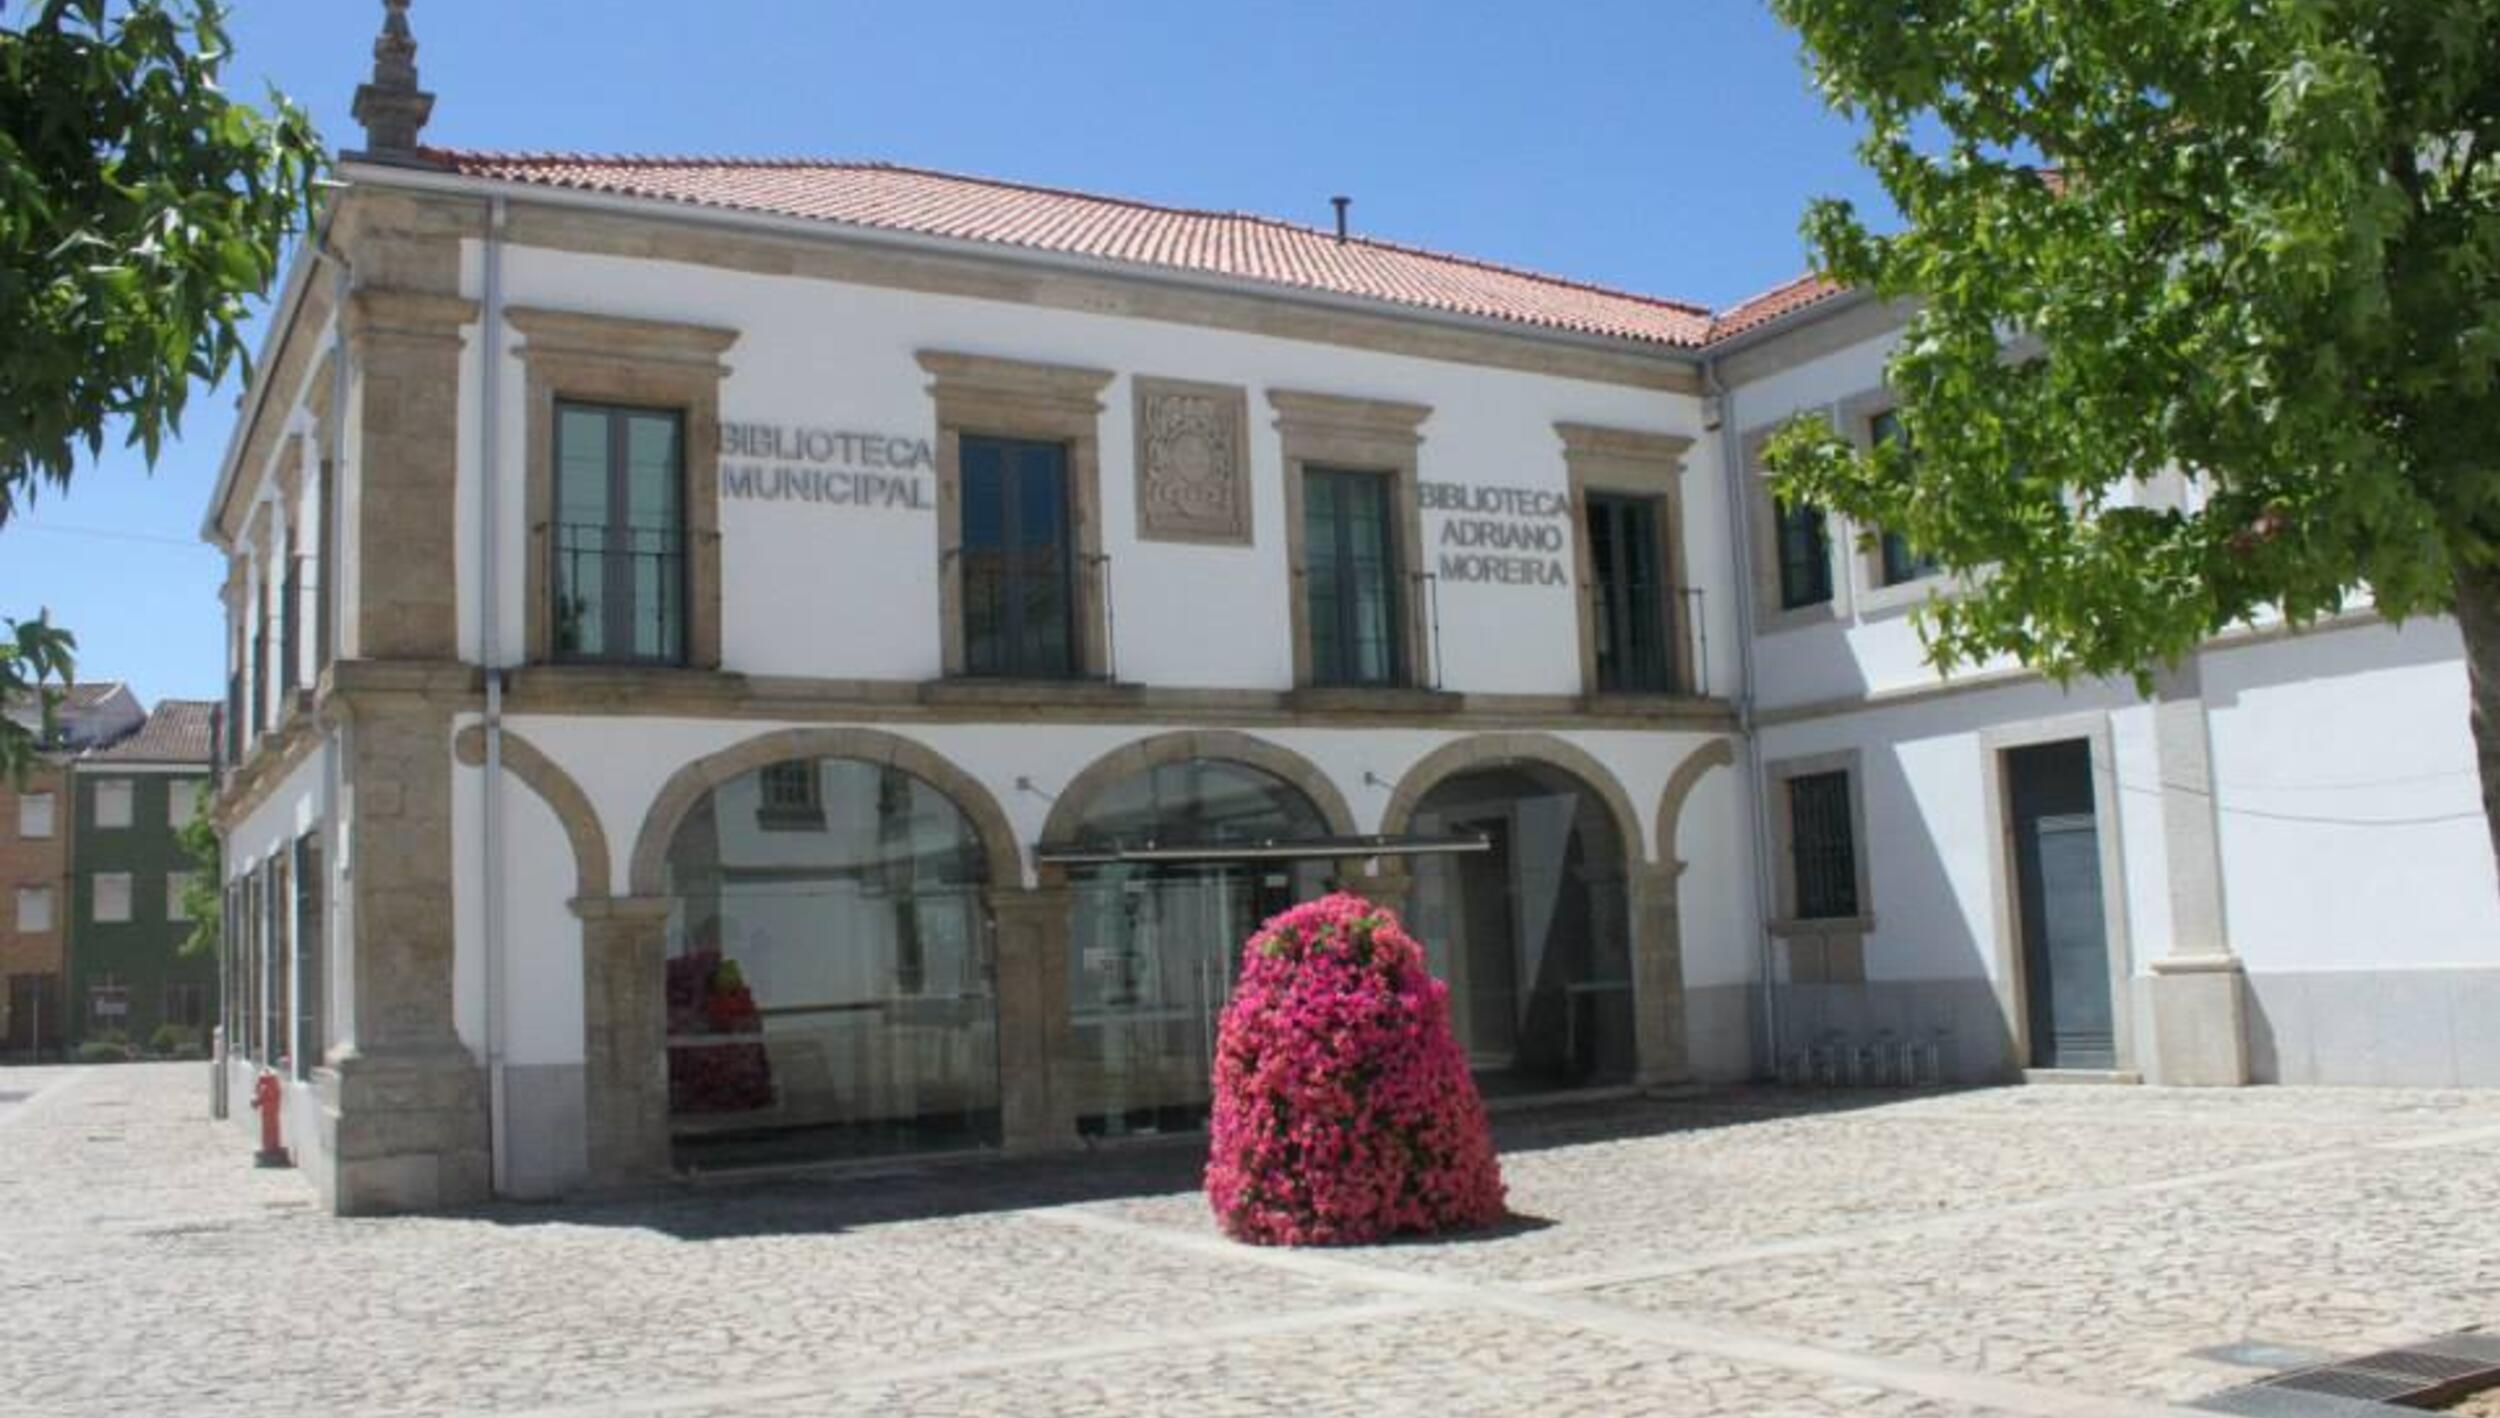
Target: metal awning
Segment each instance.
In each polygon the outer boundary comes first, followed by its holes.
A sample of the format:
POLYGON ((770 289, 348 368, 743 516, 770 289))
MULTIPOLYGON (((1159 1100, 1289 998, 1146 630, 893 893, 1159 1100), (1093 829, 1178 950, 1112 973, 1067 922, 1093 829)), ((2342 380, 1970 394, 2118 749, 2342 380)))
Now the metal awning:
POLYGON ((1150 839, 1133 842, 1037 844, 1035 862, 1044 865, 1096 865, 1129 862, 1154 863, 1202 863, 1467 854, 1489 851, 1490 840, 1478 835, 1379 834, 1281 839, 1273 838, 1214 841, 1161 841, 1150 839))

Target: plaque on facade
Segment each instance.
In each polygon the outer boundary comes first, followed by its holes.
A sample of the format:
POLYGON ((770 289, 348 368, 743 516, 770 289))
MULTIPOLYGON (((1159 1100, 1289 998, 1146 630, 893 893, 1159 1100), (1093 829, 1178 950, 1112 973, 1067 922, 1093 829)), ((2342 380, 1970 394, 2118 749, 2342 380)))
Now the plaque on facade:
POLYGON ((1244 388, 1140 377, 1135 379, 1135 419, 1137 435, 1136 490, 1140 539, 1248 545, 1253 539, 1244 388))

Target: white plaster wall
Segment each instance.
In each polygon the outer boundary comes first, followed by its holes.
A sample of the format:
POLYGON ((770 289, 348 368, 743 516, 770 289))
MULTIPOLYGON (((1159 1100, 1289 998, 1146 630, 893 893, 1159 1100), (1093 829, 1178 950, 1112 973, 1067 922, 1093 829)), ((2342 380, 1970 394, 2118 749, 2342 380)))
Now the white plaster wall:
MULTIPOLYGON (((1999 978, 2004 972, 1996 939, 1993 840, 2001 830, 1999 809, 1985 786, 1990 730, 2098 717, 2110 724, 2113 750, 2121 765, 2145 763, 2149 756, 2149 712, 2127 688, 2085 684, 2070 691, 2030 682, 1769 727, 1760 736, 1766 763, 1855 748, 1861 756, 1869 888, 1875 925, 1865 944, 1869 980, 1999 978)), ((2135 927, 2145 902, 2166 892, 2158 850, 2158 798, 2120 792, 2117 821, 2101 823, 2101 831, 2116 833, 2126 876, 2127 920, 2111 923, 2113 947, 2130 936, 2135 965, 2140 972, 2148 953, 2135 927)), ((2158 921, 2167 933, 2166 897, 2158 921)))
MULTIPOLYGON (((1553 424, 1564 419, 1694 437, 1684 476, 1688 579, 1709 588, 1710 683, 1728 693, 1735 682, 1730 562, 1715 439, 1704 437, 1696 398, 1139 319, 690 266, 506 247, 503 284, 508 303, 738 328, 722 399, 723 418, 935 438, 934 413, 916 351, 940 349, 1114 370, 1099 426, 1105 550, 1110 553, 1119 676, 1163 686, 1281 688, 1291 683, 1281 450, 1265 391, 1284 388, 1430 404, 1419 464, 1424 480, 1564 489, 1566 471, 1553 424), (1141 541, 1136 535, 1130 378, 1140 373, 1247 387, 1256 544, 1245 549, 1141 541)), ((724 658, 727 668, 756 674, 918 680, 939 674, 937 529, 933 512, 723 499, 724 658)), ((1440 588, 1444 686, 1478 692, 1570 693, 1579 691, 1575 595, 1569 588, 1444 583, 1440 588)), ((525 406, 521 361, 503 359, 497 504, 507 565, 502 597, 505 659, 521 653, 525 406)), ((474 595, 476 438, 463 408, 462 586, 474 595)), ((474 600, 463 609, 463 642, 474 648, 474 600)), ((1425 541, 1436 542, 1441 517, 1425 514, 1425 541)), ((467 263, 473 295, 479 283, 475 253, 467 263)))
MULTIPOLYGON (((504 870, 502 984, 506 1025, 505 1060, 510 1065, 578 1064, 584 1061, 584 992, 581 926, 568 905, 578 893, 574 855, 562 824, 550 806, 523 781, 507 772, 503 779, 500 857, 504 870)), ((484 855, 481 849, 484 768, 453 768, 454 855, 453 869, 458 937, 455 954, 455 1015, 460 1037, 484 1058, 486 1052, 484 855)))
POLYGON ((2375 626, 2299 636, 2208 654, 2202 669, 2213 743, 2228 930, 2250 973, 2500 966, 2500 902, 2471 743, 2461 646, 2452 623, 2438 620, 2394 629, 2375 626))
POLYGON ((231 825, 225 834, 221 871, 229 882, 249 872, 254 866, 285 850, 297 838, 326 818, 323 755, 317 749, 304 757, 254 808, 231 825))
MULTIPOLYGON (((1836 517, 1831 522, 1835 560, 1832 617, 1802 620, 1755 639, 1758 702, 1766 707, 1786 707, 1857 698, 1870 694, 1935 685, 1939 677, 1926 661, 1911 603, 1891 598, 1873 604, 1854 528, 1836 517)), ((1837 419, 1839 402, 1883 388, 1884 364, 1899 341, 1897 330, 1867 338, 1735 387, 1734 416, 1740 439, 1804 413, 1818 412, 1837 419)), ((1993 661, 1963 675, 2007 667, 2011 661, 1993 661)))

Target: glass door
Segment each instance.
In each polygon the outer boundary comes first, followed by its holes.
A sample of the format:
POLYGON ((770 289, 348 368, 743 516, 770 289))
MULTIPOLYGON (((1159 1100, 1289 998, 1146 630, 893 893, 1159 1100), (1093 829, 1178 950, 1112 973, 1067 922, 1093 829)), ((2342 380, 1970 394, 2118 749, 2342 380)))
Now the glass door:
POLYGON ((1277 863, 1113 864, 1088 870, 1075 884, 1071 1006, 1080 1131, 1093 1136, 1191 1130, 1203 1125, 1209 1103, 1217 1026, 1237 974, 1242 946, 1259 925, 1295 900, 1298 875, 1305 895, 1318 890, 1317 869, 1277 863))

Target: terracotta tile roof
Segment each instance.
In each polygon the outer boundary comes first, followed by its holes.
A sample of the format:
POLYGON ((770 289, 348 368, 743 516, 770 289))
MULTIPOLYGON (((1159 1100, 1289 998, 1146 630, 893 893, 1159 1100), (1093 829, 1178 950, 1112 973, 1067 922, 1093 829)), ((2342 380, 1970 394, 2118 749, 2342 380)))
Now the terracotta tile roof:
POLYGON ((1368 238, 1337 241, 1333 233, 1252 215, 1187 209, 879 163, 790 160, 682 159, 429 149, 428 156, 462 175, 951 238, 1244 280, 1555 330, 1693 350, 1709 339, 1713 323, 1707 309, 1368 238))
POLYGON ((161 700, 138 729, 107 746, 83 754, 81 762, 196 763, 205 768, 212 759, 212 725, 217 706, 213 701, 161 700))
POLYGON ((1735 336, 1846 292, 1846 287, 1810 272, 1720 311, 1712 322, 1709 338, 1713 342, 1735 336))

